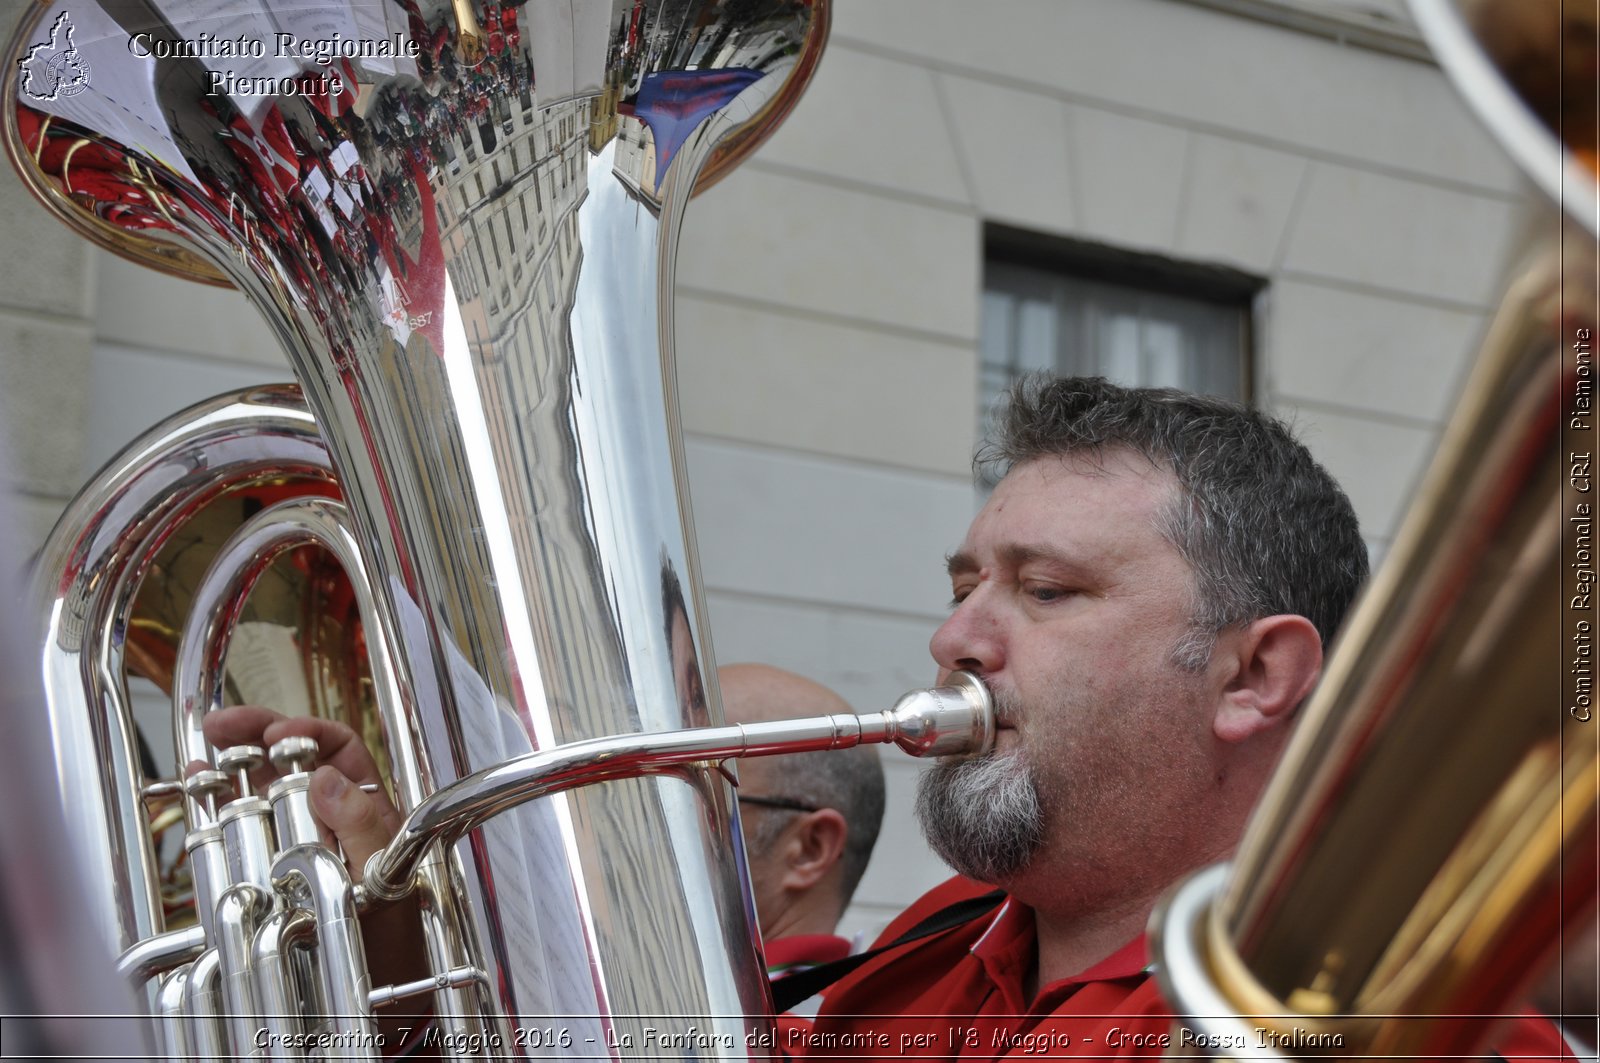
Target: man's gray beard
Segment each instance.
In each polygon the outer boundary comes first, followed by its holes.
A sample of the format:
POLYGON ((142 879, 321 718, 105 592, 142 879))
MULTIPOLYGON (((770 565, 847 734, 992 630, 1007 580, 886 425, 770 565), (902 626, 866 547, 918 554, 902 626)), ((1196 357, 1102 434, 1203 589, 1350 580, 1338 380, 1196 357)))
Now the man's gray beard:
POLYGON ((979 881, 998 885, 1025 869, 1043 840, 1043 812, 1036 784, 1019 748, 1003 754, 993 752, 970 758, 940 761, 921 776, 915 810, 930 847, 958 873, 979 881))

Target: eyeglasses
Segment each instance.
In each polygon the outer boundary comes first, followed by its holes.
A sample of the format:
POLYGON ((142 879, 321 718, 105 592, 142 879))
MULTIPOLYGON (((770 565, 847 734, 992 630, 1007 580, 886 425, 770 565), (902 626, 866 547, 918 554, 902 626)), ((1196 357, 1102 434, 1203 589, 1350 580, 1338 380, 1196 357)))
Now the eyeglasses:
POLYGON ((749 804, 785 810, 809 813, 820 811, 816 806, 789 798, 748 795, 737 795, 737 802, 744 804, 749 804))

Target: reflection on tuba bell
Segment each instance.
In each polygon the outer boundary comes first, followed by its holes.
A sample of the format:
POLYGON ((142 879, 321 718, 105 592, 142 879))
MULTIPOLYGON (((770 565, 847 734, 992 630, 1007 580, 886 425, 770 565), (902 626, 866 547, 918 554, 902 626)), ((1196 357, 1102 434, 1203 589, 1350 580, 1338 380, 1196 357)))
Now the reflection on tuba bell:
POLYGON ((7 148, 33 193, 83 235, 146 264, 244 289, 287 349, 300 384, 223 397, 161 425, 112 462, 70 508, 45 548, 34 600, 60 775, 98 921, 148 1007, 162 1054, 301 1058, 308 1042, 353 1059, 375 1055, 373 1008, 419 994, 439 1025, 438 1047, 455 1054, 746 1057, 771 1023, 730 792, 714 763, 725 757, 892 740, 917 753, 948 753, 988 742, 988 698, 974 681, 909 696, 892 712, 763 728, 721 728, 677 425, 670 294, 678 225, 690 194, 753 149, 791 107, 816 64, 827 26, 826 0, 452 0, 74 1, 35 6, 12 45, 3 111, 7 148), (305 709, 346 714, 372 703, 357 725, 380 737, 406 828, 355 883, 308 818, 308 748, 208 750, 199 722, 264 671, 303 686, 305 709), (365 967, 358 915, 381 897, 416 895, 434 978, 396 987, 365 967), (177 762, 211 765, 181 781, 148 777, 128 701, 130 670, 171 689, 177 762), (181 802, 195 925, 163 909, 152 808, 181 802), (232 786, 266 755, 287 773, 263 795, 232 786), (666 1046, 644 1035, 648 1027, 698 1032, 666 1046))
POLYGON ((1180 887, 1154 919, 1165 989, 1191 1029, 1185 1043, 1231 1057, 1290 1058, 1317 1056, 1448 1058, 1482 1054, 1568 934, 1583 929, 1596 906, 1600 723, 1593 719, 1593 517, 1588 462, 1594 451, 1593 344, 1600 321, 1596 267, 1595 10, 1553 0, 1413 0, 1413 10, 1448 74, 1548 200, 1528 217, 1504 299, 1441 447, 1390 555, 1342 633, 1321 684, 1229 870, 1213 868, 1180 887))

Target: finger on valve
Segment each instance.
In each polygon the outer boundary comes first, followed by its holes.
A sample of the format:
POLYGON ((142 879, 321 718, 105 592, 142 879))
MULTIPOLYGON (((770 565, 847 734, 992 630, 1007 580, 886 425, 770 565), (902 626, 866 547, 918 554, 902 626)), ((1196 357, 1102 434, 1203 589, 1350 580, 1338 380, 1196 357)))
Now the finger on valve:
POLYGON ((289 717, 262 706, 233 706, 208 712, 202 725, 208 741, 222 749, 248 744, 272 750, 287 738, 307 738, 316 743, 315 763, 296 757, 280 757, 276 770, 270 765, 252 770, 252 783, 263 788, 280 770, 314 770, 310 797, 313 813, 343 851, 354 874, 359 875, 367 859, 384 846, 397 831, 402 818, 383 789, 377 763, 354 730, 341 722, 313 717, 289 717))

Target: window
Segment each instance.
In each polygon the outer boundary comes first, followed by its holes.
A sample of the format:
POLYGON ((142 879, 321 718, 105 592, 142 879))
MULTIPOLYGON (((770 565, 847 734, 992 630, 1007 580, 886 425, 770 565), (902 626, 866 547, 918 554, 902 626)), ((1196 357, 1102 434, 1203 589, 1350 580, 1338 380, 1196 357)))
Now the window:
POLYGON ((1016 377, 1038 369, 1068 375, 1099 375, 1122 385, 1168 387, 1248 401, 1251 397, 1252 303, 1264 282, 1225 267, 1202 266, 995 228, 987 234, 980 362, 980 424, 986 424, 990 409, 1016 377))

